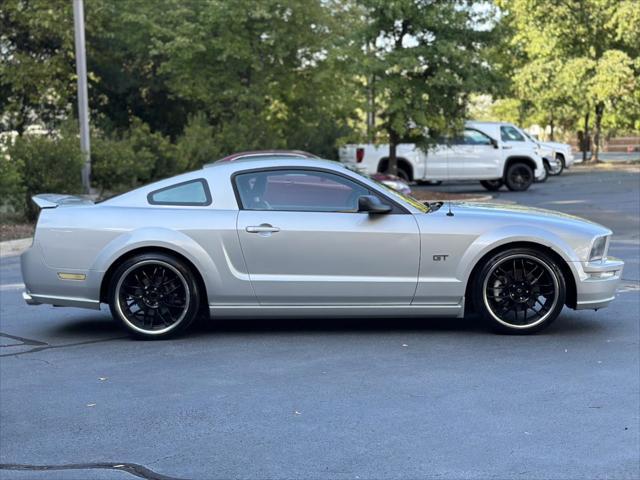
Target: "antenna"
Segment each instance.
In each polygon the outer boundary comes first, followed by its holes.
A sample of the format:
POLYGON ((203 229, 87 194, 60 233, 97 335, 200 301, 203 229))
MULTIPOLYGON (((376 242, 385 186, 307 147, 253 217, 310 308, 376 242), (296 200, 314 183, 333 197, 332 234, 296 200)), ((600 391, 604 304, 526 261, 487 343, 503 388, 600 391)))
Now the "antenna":
POLYGON ((448 205, 448 211, 446 215, 450 217, 454 216, 454 215, 451 208, 451 202, 450 181, 450 177, 449 162, 450 152, 452 151, 451 146, 449 143, 447 153, 445 157, 446 169, 446 173, 447 187, 449 198, 447 203, 448 205))

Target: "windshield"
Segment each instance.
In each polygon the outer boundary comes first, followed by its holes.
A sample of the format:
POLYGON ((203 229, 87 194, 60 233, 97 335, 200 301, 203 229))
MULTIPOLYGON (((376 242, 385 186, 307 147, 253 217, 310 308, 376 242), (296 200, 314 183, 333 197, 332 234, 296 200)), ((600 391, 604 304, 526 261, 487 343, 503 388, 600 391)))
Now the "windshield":
POLYGON ((409 204, 423 213, 431 211, 430 207, 411 196, 403 194, 366 174, 346 164, 345 168, 373 182, 378 186, 385 190, 385 192, 394 199, 409 204))

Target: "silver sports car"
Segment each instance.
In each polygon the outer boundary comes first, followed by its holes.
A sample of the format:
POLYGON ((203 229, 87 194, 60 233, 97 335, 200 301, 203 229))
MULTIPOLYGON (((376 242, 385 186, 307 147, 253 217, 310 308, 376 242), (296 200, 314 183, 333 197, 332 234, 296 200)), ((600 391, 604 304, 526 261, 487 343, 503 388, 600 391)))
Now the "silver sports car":
POLYGON ((202 313, 218 318, 241 317, 324 316, 459 317, 474 311, 498 332, 531 333, 550 325, 565 305, 574 309, 599 309, 614 299, 624 262, 607 256, 611 230, 569 215, 529 208, 483 204, 425 205, 331 161, 283 158, 279 159, 252 159, 215 163, 208 167, 149 185, 96 204, 73 196, 46 194, 33 197, 41 210, 32 247, 21 258, 26 303, 99 309, 102 302, 109 305, 112 315, 135 335, 147 338, 162 338, 182 332, 202 313))

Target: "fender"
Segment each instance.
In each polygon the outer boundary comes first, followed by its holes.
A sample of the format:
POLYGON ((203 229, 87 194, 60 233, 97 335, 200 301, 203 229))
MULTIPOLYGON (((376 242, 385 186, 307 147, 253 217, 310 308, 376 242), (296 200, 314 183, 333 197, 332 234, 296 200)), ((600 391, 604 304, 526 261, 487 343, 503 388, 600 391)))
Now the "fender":
POLYGON ((489 252, 499 247, 518 242, 524 242, 535 243, 549 248, 559 255, 568 265, 576 281, 579 281, 580 275, 579 271, 576 267, 581 265, 581 260, 567 243, 554 233, 541 228, 519 225, 514 226, 508 226, 489 231, 478 237, 469 247, 459 261, 456 272, 456 276, 466 286, 473 269, 483 256, 489 252))
POLYGON ((196 265, 204 281, 208 296, 211 300, 211 294, 216 291, 216 287, 222 283, 222 279, 219 270, 211 258, 201 245, 187 235, 181 232, 161 227, 146 227, 124 233, 114 239, 103 248, 91 267, 91 271, 100 272, 100 284, 106 271, 120 257, 134 250, 145 247, 159 247, 174 251, 180 254, 196 265))

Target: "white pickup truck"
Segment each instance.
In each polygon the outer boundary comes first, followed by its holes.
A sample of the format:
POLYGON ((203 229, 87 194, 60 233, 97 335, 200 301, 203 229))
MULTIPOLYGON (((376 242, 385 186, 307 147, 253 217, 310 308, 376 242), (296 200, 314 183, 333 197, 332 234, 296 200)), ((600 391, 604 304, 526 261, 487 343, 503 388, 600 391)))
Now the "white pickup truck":
MULTIPOLYGON (((534 142, 528 140, 522 141, 525 137, 517 127, 509 123, 467 121, 461 136, 452 139, 447 143, 438 144, 426 152, 413 144, 399 144, 397 148, 398 175, 408 181, 431 182, 454 180, 479 180, 487 190, 498 190, 503 184, 513 191, 527 190, 534 181, 545 181, 548 172, 534 142)), ((387 171, 389 145, 350 144, 340 148, 339 155, 340 161, 369 174, 387 171)))

